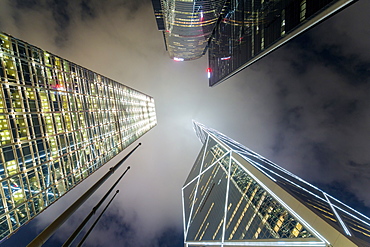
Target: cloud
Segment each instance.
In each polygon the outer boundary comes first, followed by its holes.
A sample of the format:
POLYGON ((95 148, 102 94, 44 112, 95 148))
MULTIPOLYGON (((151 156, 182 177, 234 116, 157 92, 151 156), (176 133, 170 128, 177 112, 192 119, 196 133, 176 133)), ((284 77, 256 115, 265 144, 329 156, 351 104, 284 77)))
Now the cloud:
POLYGON ((341 55, 348 57, 354 57, 357 59, 369 61, 370 57, 369 53, 364 51, 368 50, 368 45, 370 41, 370 31, 364 23, 368 23, 367 11, 370 7, 370 1, 358 1, 340 13, 340 18, 336 16, 327 20, 322 24, 320 24, 312 34, 315 40, 315 46, 333 46, 338 48, 337 52, 341 55), (329 31, 331 35, 327 35, 329 31))
POLYGON ((275 94, 280 96, 274 100, 278 106, 278 130, 275 134, 275 139, 272 146, 274 161, 300 176, 310 181, 325 183, 339 182, 345 184, 349 190, 363 200, 369 206, 370 202, 368 194, 358 188, 369 183, 370 169, 369 171, 370 156, 367 150, 368 137, 364 134, 370 132, 368 112, 370 102, 367 96, 370 92, 369 85, 370 70, 366 69, 369 65, 368 59, 360 54, 360 50, 354 49, 346 44, 355 42, 353 37, 359 38, 358 30, 345 29, 340 32, 336 29, 329 27, 338 25, 337 21, 341 22, 344 16, 334 16, 327 26, 320 26, 304 35, 270 55, 269 59, 260 62, 257 66, 268 75, 268 81, 276 83, 275 94), (332 31, 322 39, 318 38, 324 29, 332 31), (329 37, 329 41, 322 41, 329 37))

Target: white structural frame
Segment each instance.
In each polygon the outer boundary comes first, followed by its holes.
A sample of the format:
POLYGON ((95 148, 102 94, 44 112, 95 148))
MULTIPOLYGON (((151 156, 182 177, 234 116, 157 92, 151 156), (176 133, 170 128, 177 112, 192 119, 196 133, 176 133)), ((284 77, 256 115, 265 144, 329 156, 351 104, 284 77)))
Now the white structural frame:
POLYGON ((366 216, 360 213, 319 189, 293 174, 261 156, 257 154, 219 132, 215 130, 208 128, 194 121, 194 129, 198 137, 204 145, 204 149, 199 170, 199 174, 185 184, 182 189, 185 246, 213 246, 215 247, 232 246, 328 246, 345 247, 352 246, 358 246, 348 238, 352 236, 351 231, 342 219, 337 211, 337 209, 370 227, 370 219, 366 216), (269 239, 237 240, 225 240, 225 231, 227 212, 231 166, 232 160, 236 164, 253 179, 279 203, 316 238, 304 239, 306 238, 290 239, 269 239), (228 155, 230 156, 229 165, 227 172, 228 179, 227 183, 223 216, 222 236, 221 241, 186 241, 187 234, 191 225, 194 203, 198 189, 200 176, 217 164, 228 155), (330 206, 342 228, 343 232, 340 231, 321 218, 290 194, 276 184, 276 180, 263 170, 267 168, 255 161, 250 159, 247 155, 251 155, 266 162, 270 165, 284 173, 289 177, 293 177, 321 194, 321 196, 295 183, 282 175, 269 171, 293 185, 304 190, 316 198, 325 202, 330 206), (222 156, 213 162, 203 171, 203 165, 210 139, 214 140, 217 144, 223 147, 226 151, 222 156), (196 188, 187 222, 185 222, 185 206, 184 189, 195 181, 197 180, 196 188), (332 203, 331 200, 357 214, 357 216, 332 203), (238 147, 238 149, 232 148, 234 146, 238 147), (232 144, 231 147, 228 143, 232 144))

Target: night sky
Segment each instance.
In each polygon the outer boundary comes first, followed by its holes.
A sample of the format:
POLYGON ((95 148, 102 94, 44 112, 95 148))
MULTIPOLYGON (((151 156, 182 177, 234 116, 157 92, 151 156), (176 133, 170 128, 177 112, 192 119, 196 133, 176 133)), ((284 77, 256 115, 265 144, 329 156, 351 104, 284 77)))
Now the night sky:
MULTIPOLYGON (((370 84, 370 15, 370 0, 361 0, 295 39, 230 79, 213 88, 208 87, 207 72, 207 57, 188 62, 173 62, 167 55, 161 33, 157 29, 150 0, 70 0, 0 0, 0 30, 11 35, 154 97, 156 104, 158 125, 139 140, 143 145, 134 153, 120 170, 66 223, 61 227, 45 246, 60 246, 69 236, 125 168, 128 164, 131 168, 119 185, 120 192, 86 242, 86 246, 183 247, 181 189, 202 145, 192 130, 192 119, 218 130, 306 180, 318 186, 349 205, 370 216, 370 84)), ((2 246, 25 246, 94 182, 102 176, 122 156, 116 158, 59 200, 2 244, 2 246)), ((124 151, 124 156, 135 144, 124 151)))

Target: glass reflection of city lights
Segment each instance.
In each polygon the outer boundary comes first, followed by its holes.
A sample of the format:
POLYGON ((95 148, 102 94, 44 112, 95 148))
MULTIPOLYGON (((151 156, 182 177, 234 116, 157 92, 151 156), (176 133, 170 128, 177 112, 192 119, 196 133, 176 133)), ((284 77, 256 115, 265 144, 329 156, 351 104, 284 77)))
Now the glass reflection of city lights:
POLYGON ((200 21, 203 22, 204 20, 204 14, 202 10, 200 13, 200 21))
POLYGON ((231 56, 227 56, 229 57, 222 57, 221 60, 225 61, 223 60, 227 60, 231 59, 231 56))

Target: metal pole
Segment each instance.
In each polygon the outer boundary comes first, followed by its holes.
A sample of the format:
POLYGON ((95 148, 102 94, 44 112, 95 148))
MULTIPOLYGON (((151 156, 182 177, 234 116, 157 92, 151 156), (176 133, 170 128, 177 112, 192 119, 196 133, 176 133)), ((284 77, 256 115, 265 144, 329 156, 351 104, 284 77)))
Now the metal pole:
POLYGON ((26 247, 38 247, 45 243, 63 223, 82 205, 100 186, 112 175, 129 156, 142 144, 140 142, 135 148, 122 159, 119 163, 112 167, 110 169, 104 176, 100 179, 87 191, 77 200, 66 210, 53 222, 46 228, 31 242, 26 247))
POLYGON ((126 173, 130 168, 131 167, 127 167, 127 168, 125 171, 117 180, 106 193, 103 197, 98 203, 92 210, 89 214, 72 234, 63 245, 63 247, 67 247, 71 245, 74 240, 82 230, 87 223, 101 205, 112 191, 126 173))
POLYGON ((98 217, 89 229, 82 239, 78 244, 77 247, 81 247, 84 242, 94 228, 97 223, 100 219, 108 207, 115 197, 119 192, 119 190, 117 190, 113 197, 111 199, 105 207, 98 217))

